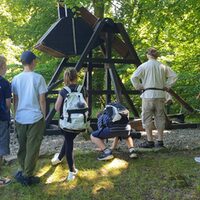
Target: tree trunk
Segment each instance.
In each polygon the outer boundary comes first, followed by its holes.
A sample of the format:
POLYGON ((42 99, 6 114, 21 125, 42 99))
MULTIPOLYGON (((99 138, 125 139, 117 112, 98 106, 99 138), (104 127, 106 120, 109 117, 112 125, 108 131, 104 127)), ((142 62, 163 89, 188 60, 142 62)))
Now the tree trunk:
POLYGON ((93 5, 94 9, 94 15, 99 18, 103 18, 104 16, 104 0, 92 0, 93 5))

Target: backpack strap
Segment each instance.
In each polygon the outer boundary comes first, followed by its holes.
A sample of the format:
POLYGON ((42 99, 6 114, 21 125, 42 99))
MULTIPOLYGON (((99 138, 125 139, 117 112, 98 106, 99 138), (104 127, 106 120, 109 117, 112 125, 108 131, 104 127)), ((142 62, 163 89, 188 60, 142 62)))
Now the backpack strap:
POLYGON ((83 87, 84 86, 78 85, 77 90, 76 88, 77 92, 79 92, 80 93, 83 87))
POLYGON ((69 93, 71 93, 71 89, 67 86, 65 86, 64 89, 69 93))

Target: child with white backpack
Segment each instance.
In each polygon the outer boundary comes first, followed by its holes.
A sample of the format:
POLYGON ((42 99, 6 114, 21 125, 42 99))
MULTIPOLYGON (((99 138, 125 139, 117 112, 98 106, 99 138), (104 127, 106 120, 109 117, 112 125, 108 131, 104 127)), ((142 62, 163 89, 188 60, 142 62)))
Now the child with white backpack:
POLYGON ((60 152, 55 154, 51 161, 52 165, 56 165, 62 162, 63 157, 66 156, 67 161, 69 169, 69 172, 67 180, 69 181, 74 179, 78 171, 75 167, 73 155, 73 150, 74 140, 76 136, 87 128, 88 108, 87 104, 85 100, 84 89, 83 87, 77 84, 77 71, 73 68, 68 68, 64 73, 64 82, 65 86, 60 92, 57 99, 55 106, 56 111, 59 112, 61 117, 59 121, 59 125, 63 134, 65 138, 64 143, 60 152))

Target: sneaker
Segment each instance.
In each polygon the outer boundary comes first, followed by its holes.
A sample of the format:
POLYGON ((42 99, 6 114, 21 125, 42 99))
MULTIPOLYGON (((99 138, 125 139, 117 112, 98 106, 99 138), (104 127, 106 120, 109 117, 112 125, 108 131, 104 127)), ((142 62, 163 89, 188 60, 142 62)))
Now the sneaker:
POLYGON ((165 148, 163 141, 157 141, 156 145, 154 146, 157 148, 165 148))
POLYGON ((134 148, 130 148, 129 151, 129 157, 132 158, 137 158, 138 157, 136 153, 134 148))
POLYGON ((142 143, 138 146, 141 148, 151 148, 155 147, 154 141, 146 141, 142 143))
POLYGON ((114 158, 113 154, 112 156, 112 151, 109 149, 105 149, 101 155, 96 159, 101 160, 109 160, 114 158))
POLYGON ((75 171, 73 172, 75 176, 76 175, 78 174, 78 169, 75 168, 75 171))
POLYGON ((56 165, 62 162, 63 161, 58 158, 59 157, 59 153, 56 153, 52 159, 51 160, 52 165, 56 165))
POLYGON ((70 170, 67 178, 68 181, 71 181, 75 179, 75 175, 74 172, 70 172, 70 170))
POLYGON ((194 160, 198 163, 200 163, 200 157, 195 157, 194 160))

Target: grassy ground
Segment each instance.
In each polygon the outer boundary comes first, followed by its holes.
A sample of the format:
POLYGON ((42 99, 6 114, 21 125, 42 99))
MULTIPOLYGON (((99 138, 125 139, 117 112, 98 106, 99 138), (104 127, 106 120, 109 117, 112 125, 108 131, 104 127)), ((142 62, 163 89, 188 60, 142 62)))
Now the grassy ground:
MULTIPOLYGON (((41 176, 42 180, 42 183, 36 186, 28 187, 24 187, 15 182, 5 187, 0 187, 0 200, 49 200, 53 199, 64 200, 68 199, 71 200, 123 200, 127 199, 134 200, 149 200, 153 199, 158 200, 186 200, 200 199, 200 165, 194 162, 193 157, 200 154, 200 150, 191 151, 144 153, 136 160, 130 160, 126 154, 122 152, 115 152, 116 157, 114 160, 107 162, 96 161, 97 153, 93 152, 75 152, 76 164, 79 170, 79 174, 76 180, 69 183, 63 180, 67 174, 66 162, 56 167, 52 167, 49 162, 50 158, 41 158, 39 161, 37 169, 38 169, 37 175, 41 176)), ((0 176, 6 176, 14 173, 17 168, 17 163, 13 163, 11 166, 3 166, 0 176)))

